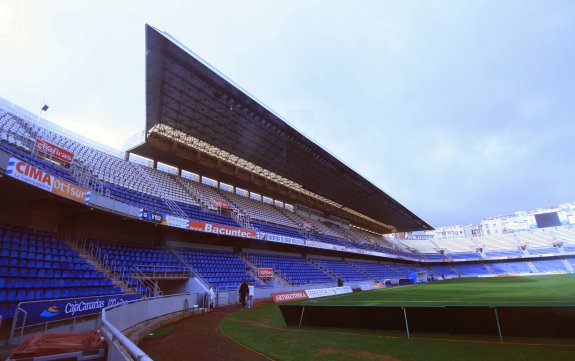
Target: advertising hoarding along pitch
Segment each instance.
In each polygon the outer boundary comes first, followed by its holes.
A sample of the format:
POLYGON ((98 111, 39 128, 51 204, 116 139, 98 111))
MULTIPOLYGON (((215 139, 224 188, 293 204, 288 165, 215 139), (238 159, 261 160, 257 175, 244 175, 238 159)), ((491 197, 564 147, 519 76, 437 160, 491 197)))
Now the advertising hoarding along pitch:
POLYGON ((306 290, 305 291, 307 295, 310 299, 321 297, 332 296, 349 293, 353 292, 349 286, 345 286, 341 287, 338 287, 326 288, 306 290))
POLYGON ((272 293, 271 295, 274 302, 275 303, 285 302, 290 301, 308 299, 308 296, 305 291, 301 290, 297 290, 299 291, 293 291, 276 293, 272 293))
POLYGON ((303 290, 275 293, 271 293, 274 303, 284 302, 297 300, 310 299, 329 296, 333 296, 342 294, 353 293, 352 289, 348 286, 341 287, 321 288, 319 289, 303 290))
POLYGON ((37 150, 43 153, 50 155, 54 158, 61 160, 67 163, 71 163, 73 159, 74 154, 60 147, 48 142, 41 139, 37 138, 35 142, 35 146, 37 150))
POLYGON ((57 195, 77 202, 89 204, 90 192, 83 188, 56 177, 38 168, 16 158, 12 157, 9 160, 8 166, 6 172, 7 175, 26 183, 57 195))
POLYGON ((117 295, 94 297, 52 300, 32 302, 23 302, 19 304, 19 308, 23 309, 26 313, 26 324, 27 326, 60 320, 92 314, 99 313, 103 308, 116 305, 128 301, 139 299, 142 297, 137 294, 123 294, 117 295))

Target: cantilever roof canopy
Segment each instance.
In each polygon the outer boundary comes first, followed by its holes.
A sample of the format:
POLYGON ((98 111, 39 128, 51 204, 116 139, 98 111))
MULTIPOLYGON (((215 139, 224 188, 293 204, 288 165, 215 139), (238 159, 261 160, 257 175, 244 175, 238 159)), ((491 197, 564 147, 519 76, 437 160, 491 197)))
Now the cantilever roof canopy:
MULTIPOLYGON (((353 210, 384 224, 392 226, 398 231, 408 231, 432 229, 429 225, 360 175, 289 125, 279 116, 222 75, 170 36, 146 24, 146 94, 147 108, 146 133, 160 124, 167 125, 171 129, 185 134, 299 184, 306 190, 326 198, 346 208, 353 210)), ((163 154, 151 150, 152 145, 148 142, 131 151, 147 156, 163 154)))

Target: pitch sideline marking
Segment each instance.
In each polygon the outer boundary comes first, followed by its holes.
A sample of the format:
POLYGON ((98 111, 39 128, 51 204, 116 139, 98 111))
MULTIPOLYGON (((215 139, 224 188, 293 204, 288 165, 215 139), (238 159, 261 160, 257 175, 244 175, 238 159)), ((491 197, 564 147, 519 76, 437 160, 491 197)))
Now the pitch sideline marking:
POLYGON ((263 357, 268 360, 273 361, 277 361, 253 349, 248 346, 241 343, 229 335, 225 333, 222 329, 222 323, 220 319, 219 325, 219 329, 222 334, 235 343, 246 349, 259 355, 263 357))
MULTIPOLYGON (((519 304, 527 306, 530 306, 524 302, 516 301, 503 302, 496 304, 486 304, 482 301, 463 301, 459 304, 454 304, 452 300, 441 300, 431 301, 409 300, 401 301, 387 300, 369 301, 365 300, 353 301, 337 301, 331 302, 327 300, 321 302, 315 301, 320 304, 339 303, 366 303, 370 304, 389 303, 401 304, 402 303, 447 303, 450 305, 464 306, 467 304, 478 304, 488 306, 499 306, 507 304, 519 304)), ((529 303, 546 303, 556 305, 573 306, 573 303, 570 304, 559 301, 547 301, 542 300, 538 301, 529 301, 529 303)))
MULTIPOLYGON (((375 337, 389 339, 403 339, 407 340, 407 338, 400 336, 378 335, 369 335, 357 333, 338 331, 316 330, 294 329, 274 327, 266 325, 260 322, 248 320, 242 320, 229 317, 228 320, 248 324, 254 325, 272 330, 288 332, 315 332, 346 335, 375 337)), ((411 340, 444 341, 446 342, 459 343, 494 344, 499 345, 518 345, 525 346, 548 347, 554 347, 571 348, 575 347, 575 344, 557 344, 514 342, 487 341, 473 340, 462 340, 442 338, 411 337, 411 340)), ((221 322, 220 324, 220 331, 221 329, 221 322)))

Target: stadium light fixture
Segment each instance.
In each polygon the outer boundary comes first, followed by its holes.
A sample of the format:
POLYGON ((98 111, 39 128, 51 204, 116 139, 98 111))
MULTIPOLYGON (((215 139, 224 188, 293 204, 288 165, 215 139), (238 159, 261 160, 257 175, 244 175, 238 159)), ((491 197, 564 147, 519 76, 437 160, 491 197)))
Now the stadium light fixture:
POLYGON ((46 111, 50 108, 49 107, 45 102, 45 98, 43 98, 42 103, 43 104, 39 111, 38 112, 36 120, 37 124, 40 120, 40 118, 42 111, 46 111))

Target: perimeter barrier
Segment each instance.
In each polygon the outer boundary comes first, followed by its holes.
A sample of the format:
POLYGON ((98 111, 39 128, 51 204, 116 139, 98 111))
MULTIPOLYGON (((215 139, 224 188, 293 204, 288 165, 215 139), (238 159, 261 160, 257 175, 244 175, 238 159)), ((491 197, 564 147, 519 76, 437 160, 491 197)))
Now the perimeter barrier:
POLYGON ((154 324, 159 324, 152 321, 174 320, 179 316, 184 316, 188 313, 191 313, 194 305, 204 306, 204 293, 188 293, 186 294, 181 294, 141 299, 127 302, 114 306, 108 307, 102 310, 101 319, 102 324, 101 331, 108 344, 108 361, 124 361, 128 360, 149 361, 154 361, 143 351, 128 337, 124 334, 138 326, 149 327, 154 324))
POLYGON ((500 341, 505 337, 571 338, 575 338, 575 306, 452 306, 430 307, 387 307, 365 306, 336 306, 280 305, 281 312, 287 325, 301 327, 303 326, 372 329, 405 332, 407 337, 416 332, 431 333, 477 335, 485 335, 499 337, 500 341))

